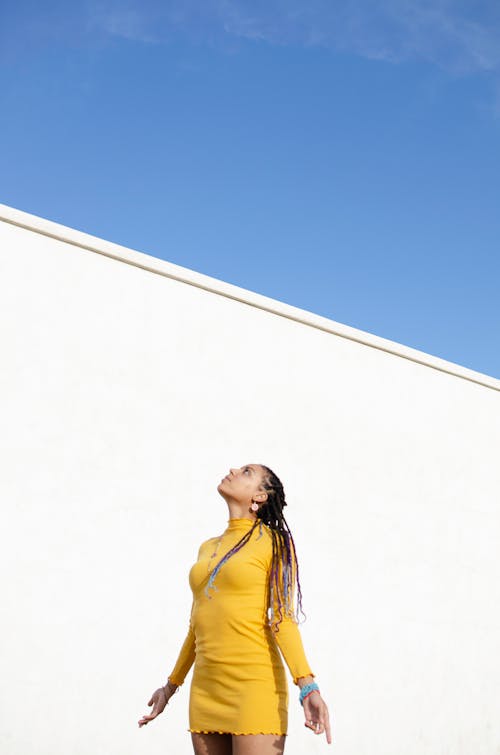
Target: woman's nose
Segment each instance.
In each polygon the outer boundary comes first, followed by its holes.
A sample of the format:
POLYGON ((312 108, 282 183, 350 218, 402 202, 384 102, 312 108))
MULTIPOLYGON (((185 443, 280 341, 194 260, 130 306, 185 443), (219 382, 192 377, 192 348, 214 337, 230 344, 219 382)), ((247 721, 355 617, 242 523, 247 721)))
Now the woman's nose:
POLYGON ((235 468, 230 468, 230 474, 234 475, 237 471, 235 468))

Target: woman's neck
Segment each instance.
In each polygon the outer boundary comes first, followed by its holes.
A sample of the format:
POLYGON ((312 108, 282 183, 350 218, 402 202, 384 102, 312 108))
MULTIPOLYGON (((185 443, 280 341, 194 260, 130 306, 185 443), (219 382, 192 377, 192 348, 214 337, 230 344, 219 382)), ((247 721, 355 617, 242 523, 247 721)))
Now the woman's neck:
POLYGON ((229 519, 250 519, 253 523, 257 518, 252 512, 248 510, 247 504, 241 504, 234 502, 228 502, 228 511, 229 519))

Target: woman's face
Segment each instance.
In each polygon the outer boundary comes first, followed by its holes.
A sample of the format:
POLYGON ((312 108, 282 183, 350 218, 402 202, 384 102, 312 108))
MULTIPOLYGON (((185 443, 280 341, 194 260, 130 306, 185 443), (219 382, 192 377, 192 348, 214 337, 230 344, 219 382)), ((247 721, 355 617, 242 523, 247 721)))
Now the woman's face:
POLYGON ((231 468, 227 476, 222 479, 217 488, 218 492, 226 498, 229 497, 238 502, 251 504, 253 500, 260 504, 264 502, 267 496, 262 486, 264 471, 259 464, 248 464, 239 468, 231 468))

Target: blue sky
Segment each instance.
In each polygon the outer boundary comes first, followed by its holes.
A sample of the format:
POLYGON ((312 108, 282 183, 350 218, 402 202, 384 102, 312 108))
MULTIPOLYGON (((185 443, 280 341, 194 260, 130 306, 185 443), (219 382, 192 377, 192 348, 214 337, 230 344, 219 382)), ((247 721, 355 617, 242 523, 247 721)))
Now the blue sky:
POLYGON ((326 2, 211 0, 195 2, 25 2, 0 8, 0 61, 1 121, 0 202, 170 261, 496 377, 500 378, 500 3, 402 0, 326 2))

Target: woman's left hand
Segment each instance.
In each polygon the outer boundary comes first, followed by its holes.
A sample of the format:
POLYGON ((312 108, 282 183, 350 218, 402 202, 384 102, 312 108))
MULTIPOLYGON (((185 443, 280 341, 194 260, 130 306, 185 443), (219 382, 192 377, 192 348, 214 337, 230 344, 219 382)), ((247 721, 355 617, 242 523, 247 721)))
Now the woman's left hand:
POLYGON ((303 707, 306 721, 305 726, 311 729, 314 733, 318 734, 325 733, 329 745, 332 741, 328 709, 323 699, 318 691, 314 691, 306 697, 303 703, 303 707))

